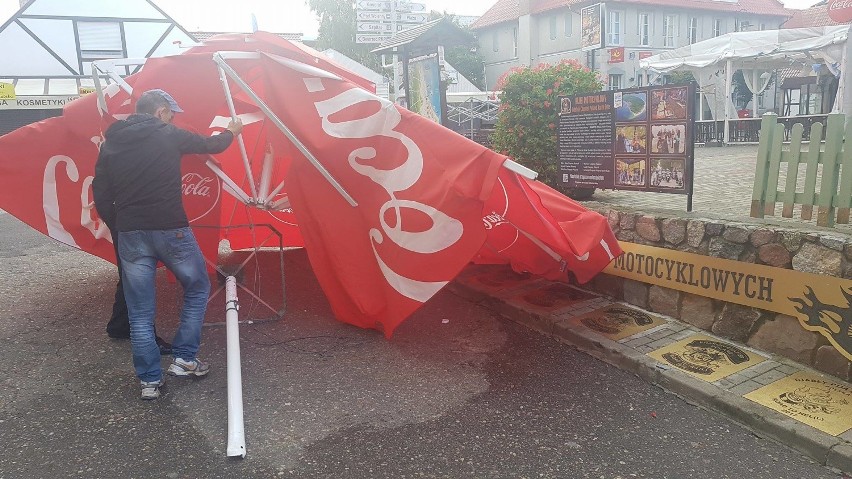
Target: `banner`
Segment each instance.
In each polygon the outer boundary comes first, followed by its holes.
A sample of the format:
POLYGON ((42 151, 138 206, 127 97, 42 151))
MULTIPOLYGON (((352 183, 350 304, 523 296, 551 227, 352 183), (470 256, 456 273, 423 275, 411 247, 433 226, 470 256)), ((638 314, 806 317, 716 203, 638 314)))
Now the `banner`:
POLYGON ((581 50, 586 51, 600 48, 603 46, 602 15, 602 5, 600 3, 581 8, 581 50))
POLYGON ((804 329, 820 333, 840 352, 852 362, 852 280, 718 258, 657 247, 621 242, 624 253, 604 269, 605 273, 693 294, 797 317, 804 329))
POLYGON ((419 114, 441 125, 442 111, 439 57, 435 55, 409 64, 410 80, 408 99, 409 110, 419 114))

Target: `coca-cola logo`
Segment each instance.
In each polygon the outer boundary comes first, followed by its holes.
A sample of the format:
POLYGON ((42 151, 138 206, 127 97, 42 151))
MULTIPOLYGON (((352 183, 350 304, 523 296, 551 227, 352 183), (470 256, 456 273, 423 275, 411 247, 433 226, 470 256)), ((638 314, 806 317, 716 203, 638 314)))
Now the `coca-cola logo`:
POLYGON ((183 162, 181 191, 185 210, 190 223, 205 217, 218 205, 221 193, 220 182, 213 172, 207 167, 204 158, 195 157, 187 159, 183 162))
POLYGON ((830 0, 828 6, 828 13, 830 18, 836 22, 841 23, 846 23, 852 21, 852 0, 830 0))
POLYGON ((181 191, 184 196, 198 196, 209 197, 211 194, 211 189, 215 179, 211 176, 206 177, 196 173, 185 173, 182 178, 182 184, 181 191))

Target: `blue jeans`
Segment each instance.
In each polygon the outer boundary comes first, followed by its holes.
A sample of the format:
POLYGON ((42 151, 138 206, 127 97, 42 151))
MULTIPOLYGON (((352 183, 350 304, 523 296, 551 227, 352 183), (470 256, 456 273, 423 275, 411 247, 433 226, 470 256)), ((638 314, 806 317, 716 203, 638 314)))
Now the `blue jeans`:
POLYGON ((134 367, 137 375, 141 381, 159 381, 162 376, 159 349, 155 341, 154 322, 156 307, 155 277, 158 261, 162 262, 176 277, 183 287, 184 295, 179 327, 173 341, 173 356, 189 361, 194 360, 198 351, 210 287, 210 283, 203 256, 191 229, 185 227, 171 230, 138 230, 119 233, 119 249, 125 298, 127 302, 134 367))

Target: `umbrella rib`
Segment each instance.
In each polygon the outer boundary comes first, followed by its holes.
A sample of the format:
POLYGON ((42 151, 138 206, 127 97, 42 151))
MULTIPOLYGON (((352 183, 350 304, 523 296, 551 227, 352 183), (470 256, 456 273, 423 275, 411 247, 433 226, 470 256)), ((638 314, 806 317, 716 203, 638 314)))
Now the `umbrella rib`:
POLYGON ((219 51, 214 56, 214 60, 219 66, 221 71, 230 78, 248 95, 249 95, 259 108, 294 145, 322 175, 344 198, 353 207, 359 205, 354 199, 293 133, 269 107, 237 73, 225 60, 219 51))

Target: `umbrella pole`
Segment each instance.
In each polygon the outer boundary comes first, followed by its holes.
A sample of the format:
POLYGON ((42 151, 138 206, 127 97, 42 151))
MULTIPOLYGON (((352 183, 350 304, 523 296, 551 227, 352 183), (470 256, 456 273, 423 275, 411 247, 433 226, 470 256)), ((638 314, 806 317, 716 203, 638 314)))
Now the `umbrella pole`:
POLYGON ((227 457, 240 456, 244 458, 246 454, 244 424, 240 356, 238 314, 239 305, 237 297, 236 277, 229 275, 226 279, 226 326, 227 348, 227 390, 228 408, 227 457))

